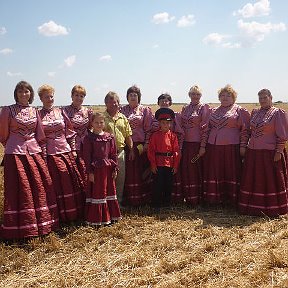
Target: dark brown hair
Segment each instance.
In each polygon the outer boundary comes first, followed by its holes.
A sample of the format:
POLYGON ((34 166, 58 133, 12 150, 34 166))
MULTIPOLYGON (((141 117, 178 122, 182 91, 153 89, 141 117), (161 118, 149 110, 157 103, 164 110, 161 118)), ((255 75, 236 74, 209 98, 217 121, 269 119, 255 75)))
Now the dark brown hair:
POLYGON ((170 107, 172 104, 172 98, 168 93, 164 93, 162 94, 158 97, 157 105, 158 104, 159 106, 159 101, 163 99, 167 99, 169 101, 170 107))
POLYGON ((140 103, 141 99, 141 94, 140 87, 139 89, 136 85, 132 85, 134 86, 129 87, 127 91, 126 96, 127 102, 128 100, 128 95, 131 93, 136 93, 138 96, 138 103, 140 103))
POLYGON ((34 98, 34 91, 32 87, 28 82, 24 81, 19 81, 21 82, 18 82, 14 90, 14 98, 16 103, 18 102, 17 93, 18 90, 23 89, 28 89, 30 92, 30 97, 28 103, 31 104, 33 102, 34 98))

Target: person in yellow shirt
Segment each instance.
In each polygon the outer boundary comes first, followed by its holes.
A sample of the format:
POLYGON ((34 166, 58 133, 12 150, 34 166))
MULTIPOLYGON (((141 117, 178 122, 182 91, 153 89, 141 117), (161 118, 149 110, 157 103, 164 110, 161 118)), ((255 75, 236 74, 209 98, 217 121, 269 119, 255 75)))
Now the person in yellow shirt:
POLYGON ((110 91, 105 97, 104 101, 106 106, 106 111, 104 112, 105 120, 105 131, 106 131, 114 135, 116 141, 118 160, 118 164, 119 170, 117 175, 116 182, 117 198, 120 205, 123 204, 123 193, 125 178, 125 153, 124 148, 129 151, 128 156, 130 161, 134 159, 133 143, 131 136, 132 132, 130 125, 126 116, 119 112, 120 104, 120 100, 118 94, 112 91, 110 91))

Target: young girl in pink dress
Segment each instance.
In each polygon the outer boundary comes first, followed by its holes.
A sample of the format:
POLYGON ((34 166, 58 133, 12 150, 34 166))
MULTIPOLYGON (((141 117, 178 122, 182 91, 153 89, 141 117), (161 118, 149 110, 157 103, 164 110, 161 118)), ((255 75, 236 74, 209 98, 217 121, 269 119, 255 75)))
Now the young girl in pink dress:
POLYGON ((266 215, 271 217, 281 215, 288 213, 287 160, 287 156, 285 148, 285 143, 288 139, 288 116, 286 112, 279 108, 273 107, 272 102, 272 93, 267 89, 263 89, 258 92, 259 102, 261 107, 252 111, 250 125, 251 129, 251 133, 245 158, 242 176, 238 205, 240 213, 251 215, 266 215))
POLYGON ((60 222, 65 223, 80 221, 83 219, 85 198, 84 191, 84 185, 76 164, 75 159, 76 154, 75 150, 75 141, 76 133, 73 129, 72 125, 65 113, 59 108, 53 106, 54 102, 54 88, 48 85, 43 85, 38 89, 38 93, 43 104, 43 108, 39 112, 46 137, 46 155, 47 163, 54 187, 56 193, 60 222))
POLYGON ((88 225, 95 226, 107 225, 114 222, 118 221, 121 217, 119 206, 117 199, 116 192, 115 179, 117 175, 117 151, 115 139, 112 134, 103 131, 105 124, 105 118, 103 114, 99 113, 95 113, 92 117, 92 124, 93 132, 88 132, 84 139, 83 146, 83 155, 88 176, 86 192, 85 220, 88 225))
POLYGON ((45 145, 45 136, 42 124, 37 109, 28 105, 33 102, 34 96, 34 92, 32 86, 24 80, 15 85, 14 96, 16 103, 2 108, 0 115, 0 121, 1 125, 0 134, 0 141, 5 148, 4 163, 4 209, 3 222, 0 237, 4 239, 16 240, 35 236, 39 236, 47 234, 53 230, 58 228, 59 222, 57 211, 56 199, 52 183, 45 160, 42 156, 45 145))

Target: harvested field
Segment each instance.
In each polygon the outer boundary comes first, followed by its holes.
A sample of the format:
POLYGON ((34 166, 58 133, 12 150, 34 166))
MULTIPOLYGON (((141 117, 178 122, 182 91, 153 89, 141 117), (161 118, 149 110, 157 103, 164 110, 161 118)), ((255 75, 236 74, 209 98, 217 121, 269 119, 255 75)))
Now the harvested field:
MULTIPOLYGON (((123 218, 119 223, 98 229, 78 226, 65 227, 58 233, 53 233, 42 239, 34 239, 22 244, 7 244, 0 241, 0 287, 114 287, 120 288, 125 287, 162 288, 200 287, 245 288, 258 287, 281 288, 288 287, 288 216, 276 218, 240 216, 235 211, 218 208, 202 208, 192 209, 181 205, 170 209, 162 209, 158 215, 148 207, 136 209, 127 209, 123 211, 123 218)), ((0 167, 0 213, 2 216, 3 204, 3 168, 0 167)), ((0 155, 2 160, 3 150, 0 146, 0 155)))

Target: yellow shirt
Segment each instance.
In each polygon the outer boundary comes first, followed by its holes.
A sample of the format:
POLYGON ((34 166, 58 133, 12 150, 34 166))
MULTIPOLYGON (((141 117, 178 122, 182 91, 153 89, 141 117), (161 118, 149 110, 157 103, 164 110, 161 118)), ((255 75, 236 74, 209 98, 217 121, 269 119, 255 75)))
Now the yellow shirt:
POLYGON ((126 145, 125 140, 127 137, 132 135, 132 131, 130 125, 126 116, 119 112, 113 117, 111 117, 107 111, 104 112, 105 120, 105 131, 106 131, 114 135, 115 137, 116 142, 117 150, 123 149, 126 145))

